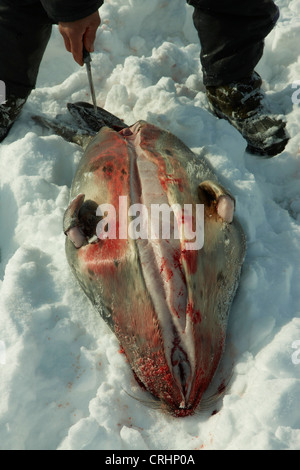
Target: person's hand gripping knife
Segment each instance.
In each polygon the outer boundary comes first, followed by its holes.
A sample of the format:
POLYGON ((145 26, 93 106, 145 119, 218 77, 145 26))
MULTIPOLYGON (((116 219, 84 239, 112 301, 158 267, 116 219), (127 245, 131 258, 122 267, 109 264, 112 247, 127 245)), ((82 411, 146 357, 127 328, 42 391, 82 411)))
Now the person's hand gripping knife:
POLYGON ((85 64, 87 71, 91 94, 95 112, 97 108, 96 104, 96 100, 92 77, 91 70, 91 59, 90 52, 94 52, 94 43, 96 36, 96 32, 101 22, 98 10, 94 13, 86 18, 71 22, 59 22, 59 30, 63 37, 67 51, 71 52, 76 62, 81 66, 85 64))

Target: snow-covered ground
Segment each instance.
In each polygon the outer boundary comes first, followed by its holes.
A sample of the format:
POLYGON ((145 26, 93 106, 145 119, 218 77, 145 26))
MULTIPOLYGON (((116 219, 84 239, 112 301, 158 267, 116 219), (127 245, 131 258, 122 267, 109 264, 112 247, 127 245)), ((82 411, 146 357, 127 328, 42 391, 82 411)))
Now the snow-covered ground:
POLYGON ((200 45, 192 21, 192 9, 182 0, 108 0, 100 10, 102 24, 98 31, 92 65, 98 104, 132 124, 141 118, 172 131, 197 153, 203 150, 223 183, 237 198, 237 214, 247 234, 248 249, 239 289, 231 310, 225 359, 234 363, 230 387, 217 406, 191 417, 176 419, 146 406, 131 396, 144 399, 146 394, 140 390, 114 336, 92 307, 72 276, 65 257, 61 218, 68 203, 70 185, 81 155, 80 149, 34 124, 29 116, 43 113, 51 117, 65 112, 67 102, 90 101, 85 69, 78 66, 64 49, 63 42, 56 26, 43 60, 37 85, 9 136, 0 146, 0 237, 1 253, 0 278, 0 449, 148 449, 152 450, 237 449, 300 449, 300 137, 299 133, 300 111, 300 0, 277 0, 282 16, 266 40, 264 55, 257 68, 264 80, 264 87, 276 111, 286 115, 291 139, 283 153, 271 159, 262 159, 245 153, 245 141, 227 122, 214 118, 207 109, 199 60, 200 45))

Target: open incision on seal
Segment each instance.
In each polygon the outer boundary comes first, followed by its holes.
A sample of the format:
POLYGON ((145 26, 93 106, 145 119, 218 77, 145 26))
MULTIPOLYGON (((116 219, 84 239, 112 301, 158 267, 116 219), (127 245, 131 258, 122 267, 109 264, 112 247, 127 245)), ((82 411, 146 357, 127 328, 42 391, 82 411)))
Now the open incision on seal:
MULTIPOLYGON (((194 341, 192 337, 192 330, 187 312, 188 306, 188 294, 185 275, 181 260, 181 240, 172 236, 168 239, 148 237, 149 238, 136 240, 142 271, 147 289, 150 294, 164 340, 165 356, 170 370, 182 396, 181 407, 185 407, 188 401, 195 365, 194 341)), ((130 158, 130 195, 132 204, 142 204, 147 209, 148 219, 148 236, 153 228, 158 226, 157 221, 151 218, 153 204, 169 205, 168 197, 159 177, 159 166, 164 165, 163 158, 159 155, 154 155, 144 151, 141 145, 140 123, 138 123, 130 128, 121 131, 127 141, 130 158)), ((169 221, 173 228, 176 221, 172 215, 169 221)))

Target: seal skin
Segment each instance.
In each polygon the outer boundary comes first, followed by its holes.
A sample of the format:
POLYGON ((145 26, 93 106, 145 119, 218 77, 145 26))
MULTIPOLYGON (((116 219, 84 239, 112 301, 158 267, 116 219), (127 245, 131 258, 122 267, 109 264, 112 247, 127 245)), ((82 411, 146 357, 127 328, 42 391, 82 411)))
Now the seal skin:
POLYGON ((235 200, 221 185, 203 157, 197 156, 172 134, 144 121, 139 121, 132 126, 117 131, 105 126, 92 138, 83 155, 72 184, 70 205, 66 212, 64 223, 66 237, 66 255, 72 270, 80 285, 102 317, 117 337, 139 384, 160 401, 161 408, 178 417, 188 416, 194 413, 218 366, 224 348, 228 313, 237 288, 246 247, 244 232, 233 213, 235 200), (204 245, 199 249, 187 249, 187 239, 136 239, 118 236, 120 220, 132 223, 132 217, 119 208, 119 196, 127 196, 128 206, 141 202, 148 208, 155 203, 204 205, 204 245), (113 205, 116 211, 117 238, 99 238, 96 234, 97 225, 104 218, 97 214, 97 206, 108 203, 113 205))

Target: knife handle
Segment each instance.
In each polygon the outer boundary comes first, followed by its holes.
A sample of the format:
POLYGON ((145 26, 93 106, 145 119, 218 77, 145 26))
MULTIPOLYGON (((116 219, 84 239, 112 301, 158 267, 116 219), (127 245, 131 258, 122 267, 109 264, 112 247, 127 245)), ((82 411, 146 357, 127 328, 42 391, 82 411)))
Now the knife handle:
POLYGON ((83 62, 85 63, 89 63, 91 62, 91 58, 90 54, 86 49, 83 43, 83 62))

